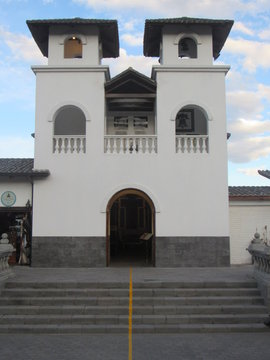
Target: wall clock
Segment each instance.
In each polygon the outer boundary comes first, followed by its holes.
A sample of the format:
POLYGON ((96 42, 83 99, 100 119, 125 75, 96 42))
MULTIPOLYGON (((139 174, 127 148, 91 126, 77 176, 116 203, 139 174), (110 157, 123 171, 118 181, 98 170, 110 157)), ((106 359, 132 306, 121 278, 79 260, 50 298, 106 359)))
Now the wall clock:
POLYGON ((10 207, 14 205, 16 201, 16 196, 14 192, 10 191, 5 191, 1 196, 1 203, 5 206, 10 207))

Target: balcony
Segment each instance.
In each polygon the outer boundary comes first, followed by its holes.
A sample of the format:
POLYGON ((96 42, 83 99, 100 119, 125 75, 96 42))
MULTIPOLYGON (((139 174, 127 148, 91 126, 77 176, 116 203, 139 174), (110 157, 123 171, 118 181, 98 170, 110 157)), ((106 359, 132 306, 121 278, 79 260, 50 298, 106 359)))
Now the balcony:
POLYGON ((157 153, 157 135, 105 135, 104 138, 104 152, 107 154, 153 154, 157 153))
POLYGON ((63 136, 54 136, 53 139, 53 153, 60 153, 64 154, 71 153, 85 153, 86 151, 86 140, 85 135, 69 135, 71 136, 65 135, 61 135, 63 136))
POLYGON ((209 152, 209 148, 208 135, 176 135, 176 153, 207 153, 209 152))

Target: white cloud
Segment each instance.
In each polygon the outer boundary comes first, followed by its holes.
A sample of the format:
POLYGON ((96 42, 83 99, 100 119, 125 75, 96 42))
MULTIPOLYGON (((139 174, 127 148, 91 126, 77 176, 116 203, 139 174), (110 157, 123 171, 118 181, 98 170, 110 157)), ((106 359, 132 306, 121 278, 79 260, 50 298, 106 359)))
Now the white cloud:
MULTIPOLYGON (((264 109, 265 105, 265 100, 270 103, 270 86, 262 84, 256 84, 254 90, 233 90, 227 92, 226 96, 228 107, 229 120, 237 119, 242 118, 251 120, 258 119, 262 119, 262 113, 264 109)), ((241 76, 235 78, 239 80, 240 85, 244 80, 241 76)), ((249 84, 246 85, 249 86, 249 84)))
POLYGON ((247 40, 242 38, 236 39, 228 38, 226 42, 224 47, 224 51, 231 53, 235 55, 239 55, 243 57, 243 65, 246 70, 250 72, 255 72, 258 67, 266 68, 270 68, 270 47, 269 43, 267 43, 256 41, 247 40))
POLYGON ((266 157, 270 155, 270 136, 254 137, 249 137, 245 138, 235 141, 231 141, 232 137, 228 143, 229 158, 232 162, 239 163, 243 163, 253 161, 258 159, 262 157, 266 157))
POLYGON ((158 61, 155 59, 149 57, 149 58, 142 56, 132 55, 128 55, 125 49, 120 49, 120 57, 116 59, 105 59, 103 60, 103 64, 109 65, 112 76, 114 76, 119 73, 125 70, 129 67, 132 67, 138 71, 150 77, 152 65, 157 65, 158 61))
POLYGON ((254 35, 254 32, 250 29, 244 24, 241 22, 235 22, 233 28, 234 31, 237 31, 251 36, 254 35))
MULTIPOLYGON (((238 172, 242 173, 248 176, 258 176, 258 168, 256 167, 254 168, 238 168, 237 171, 238 172)), ((261 166, 259 167, 261 168, 265 168, 265 166, 263 165, 261 166)))
POLYGON ((131 20, 127 22, 126 22, 122 25, 124 30, 129 31, 135 30, 134 29, 137 22, 137 20, 135 19, 133 19, 131 20))
POLYGON ((270 103, 270 86, 259 83, 253 91, 232 91, 227 93, 229 119, 228 126, 228 130, 232 135, 228 143, 229 155, 229 159, 233 162, 239 163, 242 162, 249 162, 270 155, 270 120, 265 118, 264 113, 266 104, 265 100, 270 103))
POLYGON ((261 113, 263 109, 262 98, 257 91, 248 91, 239 90, 235 91, 231 91, 227 93, 227 102, 229 110, 229 114, 231 119, 239 118, 247 118, 251 119, 255 117, 260 117, 260 113, 261 113))
POLYGON ((269 102, 270 104, 270 86, 269 86, 262 84, 258 84, 258 92, 261 97, 267 99, 269 102))
POLYGON ((160 14, 164 17, 170 16, 175 17, 175 14, 182 14, 182 16, 190 16, 218 17, 219 19, 222 13, 222 18, 230 16, 231 17, 237 13, 254 15, 261 11, 265 11, 265 8, 269 8, 269 0, 258 0, 254 2, 253 0, 245 1, 247 0, 203 0, 199 2, 196 0, 183 1, 185 0, 147 0, 149 1, 141 0, 134 0, 130 1, 122 0, 73 0, 74 3, 81 4, 94 9, 104 11, 104 9, 119 10, 129 10, 134 9, 143 12, 150 11, 154 14, 160 14))
POLYGON ((234 136, 238 136, 245 137, 248 135, 252 135, 259 134, 263 135, 267 132, 270 132, 270 120, 261 121, 255 120, 248 120, 242 119, 240 118, 230 124, 229 128, 229 132, 231 132, 234 136))
POLYGON ((122 40, 130 46, 142 46, 143 44, 143 34, 123 34, 121 37, 122 40))
POLYGON ((28 62, 42 64, 46 63, 47 59, 43 57, 34 40, 30 37, 26 36, 22 34, 17 34, 7 31, 4 27, 0 27, 0 39, 7 45, 11 52, 14 59, 19 60, 24 60, 28 62))
POLYGON ((270 40, 270 29, 266 29, 262 30, 259 34, 259 38, 263 40, 270 40))
POLYGON ((24 158, 30 158, 34 156, 34 140, 29 135, 29 138, 20 137, 16 136, 18 137, 0 137, 0 157, 3 158, 7 157, 10 158, 14 157, 19 158, 17 157, 24 158))

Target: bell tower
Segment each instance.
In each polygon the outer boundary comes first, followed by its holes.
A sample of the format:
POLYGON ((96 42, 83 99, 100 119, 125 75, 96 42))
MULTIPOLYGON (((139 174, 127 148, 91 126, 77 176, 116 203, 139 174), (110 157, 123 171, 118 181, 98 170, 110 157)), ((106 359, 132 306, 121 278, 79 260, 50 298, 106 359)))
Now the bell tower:
POLYGON ((160 65, 152 67, 152 78, 157 84, 156 105, 157 132, 159 136, 159 156, 169 160, 164 166, 163 171, 169 180, 169 185, 164 193, 164 213, 170 214, 157 224, 156 250, 156 266, 223 266, 230 263, 228 214, 227 157, 227 144, 225 90, 225 75, 229 70, 229 66, 214 65, 214 60, 217 59, 233 24, 232 20, 214 20, 182 17, 182 18, 146 20, 144 38, 144 56, 159 57, 160 65), (166 253, 160 249, 166 249, 166 253))
POLYGON ((101 64, 102 58, 119 57, 119 41, 117 21, 74 18, 70 19, 31 20, 27 24, 42 54, 48 58, 48 66, 33 66, 32 69, 36 76, 35 156, 34 163, 35 168, 50 169, 50 175, 44 184, 34 184, 34 207, 32 253, 33 266, 67 266, 106 266, 106 246, 104 230, 97 218, 105 217, 96 210, 100 207, 94 182, 98 175, 94 171, 101 162, 104 138, 105 98, 104 83, 110 79, 109 67, 101 64), (49 263, 42 254, 42 249, 51 254, 49 263))

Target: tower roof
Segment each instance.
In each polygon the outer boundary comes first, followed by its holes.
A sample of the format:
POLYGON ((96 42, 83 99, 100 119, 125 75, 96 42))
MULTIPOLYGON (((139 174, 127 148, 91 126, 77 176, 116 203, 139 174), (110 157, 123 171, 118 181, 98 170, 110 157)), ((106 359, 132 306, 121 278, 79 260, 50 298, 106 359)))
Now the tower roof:
POLYGON ((44 56, 48 57, 48 46, 49 30, 50 26, 60 26, 67 25, 79 27, 83 25, 92 26, 97 26, 100 31, 100 36, 102 45, 103 57, 106 58, 110 57, 114 57, 114 58, 119 56, 119 38, 117 20, 88 19, 76 18, 71 19, 59 19, 37 20, 27 20, 26 22, 31 32, 33 37, 41 51, 44 56))
POLYGON ((218 58, 221 50, 228 36, 234 22, 231 20, 205 19, 197 18, 182 17, 180 18, 158 19, 148 19, 145 21, 144 42, 144 55, 152 57, 159 56, 161 39, 162 34, 162 30, 165 25, 203 25, 212 27, 213 41, 213 55, 214 59, 218 58))

